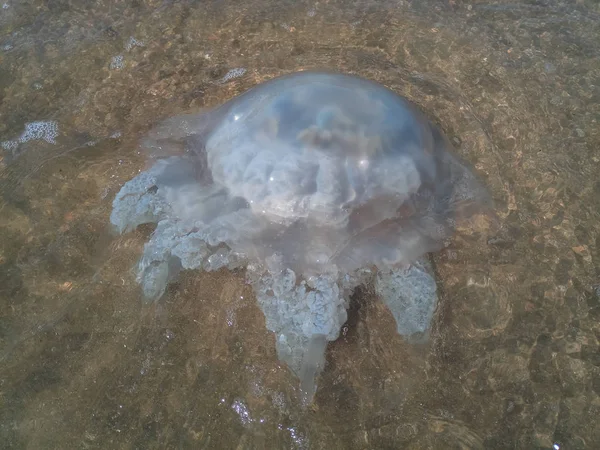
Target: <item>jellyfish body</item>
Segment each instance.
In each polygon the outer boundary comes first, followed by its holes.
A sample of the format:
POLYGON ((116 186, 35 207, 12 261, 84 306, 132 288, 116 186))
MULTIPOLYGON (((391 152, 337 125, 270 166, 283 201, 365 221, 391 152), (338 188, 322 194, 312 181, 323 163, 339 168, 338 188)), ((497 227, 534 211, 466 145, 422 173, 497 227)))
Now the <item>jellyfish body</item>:
MULTIPOLYGON (((181 269, 246 266, 269 328, 276 333, 279 356, 301 377, 306 391, 314 392, 314 380, 327 342, 336 339, 345 320, 349 296, 357 285, 366 282, 378 267, 378 292, 391 297, 404 288, 388 289, 381 283, 399 283, 416 294, 411 304, 421 314, 417 325, 399 319, 404 303, 385 298, 402 330, 425 331, 435 303, 435 282, 431 276, 416 276, 405 268, 426 254, 439 249, 451 234, 457 220, 480 210, 488 200, 487 192, 468 169, 451 151, 447 139, 414 105, 383 86, 359 77, 323 72, 301 72, 267 81, 211 111, 169 119, 151 132, 142 145, 166 157, 125 185, 114 201, 111 221, 121 233, 145 222, 159 223, 138 266, 138 278, 148 299, 160 298, 168 281, 181 269)), ((422 273, 431 274, 431 269, 416 265, 422 273)))

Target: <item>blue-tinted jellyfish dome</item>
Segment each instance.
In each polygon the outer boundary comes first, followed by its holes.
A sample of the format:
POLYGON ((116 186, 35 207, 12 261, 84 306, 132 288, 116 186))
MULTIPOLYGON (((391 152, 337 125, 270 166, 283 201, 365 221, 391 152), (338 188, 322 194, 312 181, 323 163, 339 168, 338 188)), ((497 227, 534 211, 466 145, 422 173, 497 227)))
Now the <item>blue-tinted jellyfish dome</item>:
POLYGON ((147 222, 158 223, 136 270, 146 300, 157 300, 180 269, 210 269, 245 267, 270 330, 275 333, 278 355, 300 376, 304 390, 311 396, 327 342, 336 339, 345 320, 350 295, 358 285, 371 282, 396 318, 399 332, 407 336, 426 332, 437 302, 435 280, 423 255, 441 248, 459 220, 482 210, 488 200, 487 193, 467 167, 452 154, 447 139, 414 105, 383 86, 361 78, 333 73, 301 72, 267 81, 215 109, 165 120, 141 144, 154 155, 160 155, 152 167, 124 185, 114 201, 111 221, 121 234, 147 222))

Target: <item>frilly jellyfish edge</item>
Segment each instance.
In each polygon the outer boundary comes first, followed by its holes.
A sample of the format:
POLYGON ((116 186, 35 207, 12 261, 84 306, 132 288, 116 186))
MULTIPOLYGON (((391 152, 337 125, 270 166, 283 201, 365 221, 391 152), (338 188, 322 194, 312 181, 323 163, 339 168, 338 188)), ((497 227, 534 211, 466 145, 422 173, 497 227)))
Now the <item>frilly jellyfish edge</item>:
POLYGON ((305 401, 310 401, 316 389, 315 380, 323 367, 326 343, 337 339, 347 316, 350 297, 357 286, 371 283, 396 320, 398 332, 407 337, 426 334, 437 303, 436 282, 425 254, 442 248, 444 240, 452 235, 457 221, 487 208, 489 200, 487 192, 462 161, 450 152, 448 141, 412 104, 381 85, 353 76, 321 72, 302 72, 270 80, 210 111, 168 119, 148 134, 141 146, 155 157, 155 164, 125 184, 115 198, 110 221, 121 234, 147 222, 157 224, 137 266, 137 277, 147 301, 157 301, 181 269, 213 270, 243 268, 265 316, 267 328, 274 333, 278 355, 300 379, 305 401))

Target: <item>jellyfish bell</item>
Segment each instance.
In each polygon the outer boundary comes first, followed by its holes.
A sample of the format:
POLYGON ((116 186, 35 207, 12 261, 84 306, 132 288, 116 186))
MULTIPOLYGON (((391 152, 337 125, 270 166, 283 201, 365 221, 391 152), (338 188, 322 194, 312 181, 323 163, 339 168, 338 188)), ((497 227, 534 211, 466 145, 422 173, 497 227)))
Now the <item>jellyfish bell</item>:
POLYGON ((360 283, 373 282, 393 313, 400 333, 425 333, 437 299, 431 269, 417 261, 426 253, 440 249, 455 230, 457 222, 489 208, 489 196, 482 184, 453 152, 447 139, 415 106, 382 85, 358 77, 326 72, 301 72, 267 81, 214 109, 168 119, 150 132, 141 145, 154 157, 152 167, 124 185, 113 203, 112 222, 122 233, 148 221, 158 223, 138 266, 138 279, 148 299, 157 300, 178 270, 245 266, 268 326, 276 335, 278 355, 302 378, 303 389, 312 392, 327 342, 336 339, 344 322, 350 294, 360 283), (376 279, 369 267, 380 269, 376 279))

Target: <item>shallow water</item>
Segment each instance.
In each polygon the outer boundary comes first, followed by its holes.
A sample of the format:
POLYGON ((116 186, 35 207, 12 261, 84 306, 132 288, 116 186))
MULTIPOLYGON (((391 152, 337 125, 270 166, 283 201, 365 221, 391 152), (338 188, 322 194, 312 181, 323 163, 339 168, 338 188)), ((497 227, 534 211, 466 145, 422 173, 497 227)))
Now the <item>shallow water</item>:
POLYGON ((600 9, 594 1, 465 2, 457 1, 179 1, 85 2, 8 0, 0 10, 0 140, 3 144, 0 178, 0 446, 7 448, 325 448, 329 449, 380 448, 600 448, 600 375, 600 181, 600 9), (274 342, 242 273, 184 273, 159 304, 145 307, 131 271, 151 230, 147 228, 115 239, 107 231, 111 203, 120 186, 146 167, 137 145, 149 128, 163 118, 216 105, 270 77, 306 68, 331 68, 379 81, 417 103, 442 128, 491 189, 503 227, 492 235, 475 226, 463 230, 434 260, 442 297, 428 344, 404 343, 388 310, 366 289, 355 296, 341 338, 329 346, 315 401, 307 411, 302 408, 297 380, 277 359, 274 342), (56 122, 42 131, 29 125, 38 121, 56 122))

